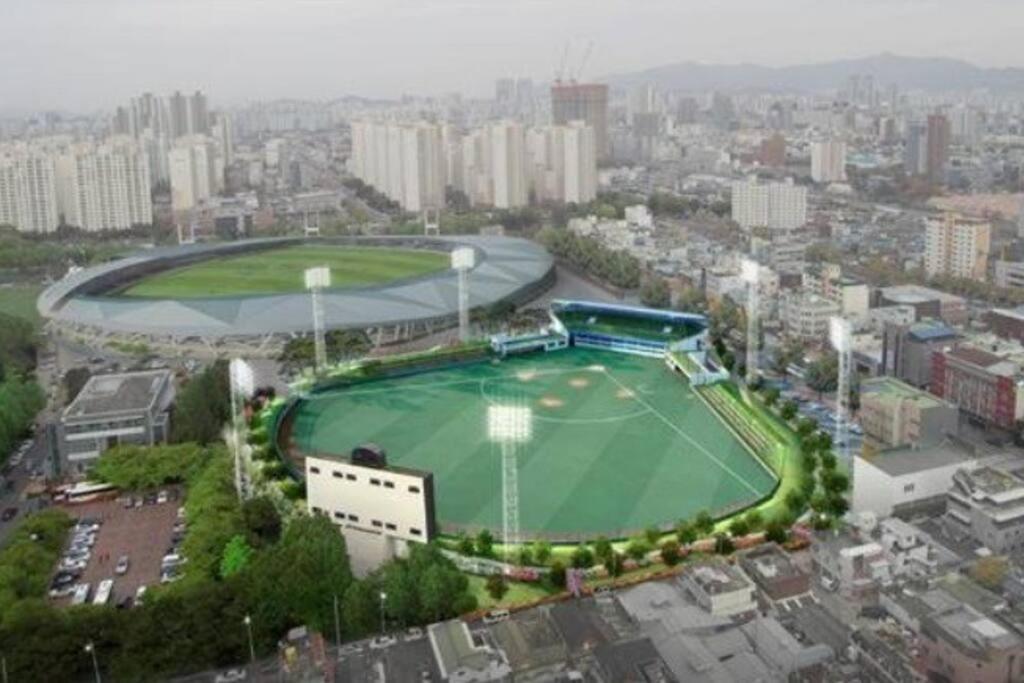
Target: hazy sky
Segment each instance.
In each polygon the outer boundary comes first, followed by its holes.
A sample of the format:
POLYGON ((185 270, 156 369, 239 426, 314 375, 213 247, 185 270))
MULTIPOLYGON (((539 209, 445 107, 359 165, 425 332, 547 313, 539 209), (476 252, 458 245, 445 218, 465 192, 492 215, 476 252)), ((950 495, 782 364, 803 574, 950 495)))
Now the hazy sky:
POLYGON ((775 65, 864 56, 883 51, 916 56, 952 56, 987 66, 1024 66, 1024 0, 0 0, 0 110, 56 108, 75 109, 110 108, 136 92, 205 89, 214 105, 285 96, 325 99, 349 93, 385 97, 459 90, 472 95, 489 94, 498 75, 526 75, 543 81, 552 77, 567 41, 572 47, 570 63, 576 65, 590 40, 595 47, 583 75, 591 77, 685 60, 724 63, 747 61, 775 65))

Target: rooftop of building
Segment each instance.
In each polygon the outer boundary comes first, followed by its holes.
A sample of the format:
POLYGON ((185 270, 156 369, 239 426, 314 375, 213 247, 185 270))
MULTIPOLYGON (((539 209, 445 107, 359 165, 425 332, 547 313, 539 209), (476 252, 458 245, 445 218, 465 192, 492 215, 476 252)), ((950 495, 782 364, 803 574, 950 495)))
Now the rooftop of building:
POLYGON ((888 286, 880 290, 884 298, 895 303, 920 303, 935 300, 948 304, 953 303, 964 303, 963 298, 943 291, 915 284, 888 286))
POLYGON ((960 441, 947 436, 940 441, 926 446, 914 446, 884 450, 869 456, 862 455, 857 456, 892 477, 907 475, 953 465, 967 466, 977 458, 976 452, 960 441))
POLYGON ((975 469, 963 472, 963 476, 969 479, 973 489, 990 496, 1001 494, 1024 488, 1024 482, 1017 473, 1020 469, 1012 470, 996 465, 986 465, 975 469))
POLYGON ((940 321, 930 320, 916 322, 909 327, 908 334, 915 339, 922 342, 952 340, 959 336, 956 330, 945 323, 940 321))
POLYGON ((74 419, 118 413, 147 410, 152 407, 166 384, 171 381, 171 371, 166 369, 114 374, 96 375, 90 378, 63 414, 65 419, 74 419))
POLYGON ((761 545, 740 555, 740 563, 746 573, 755 581, 768 583, 798 577, 804 576, 805 572, 793 561, 790 555, 774 543, 761 545))
POLYGON ((465 622, 457 619, 433 624, 428 627, 428 633, 443 675, 447 676, 459 669, 466 669, 478 671, 486 671, 497 653, 487 645, 480 634, 471 632, 465 622))
POLYGON ((860 384, 860 391, 862 399, 870 395, 873 399, 885 402, 896 402, 913 401, 919 404, 922 408, 941 407, 950 405, 931 393, 914 387, 893 377, 883 376, 862 380, 860 384))
POLYGON ((751 581, 745 574, 733 565, 719 562, 706 562, 693 565, 684 575, 699 586, 705 592, 713 595, 733 592, 751 588, 751 581))

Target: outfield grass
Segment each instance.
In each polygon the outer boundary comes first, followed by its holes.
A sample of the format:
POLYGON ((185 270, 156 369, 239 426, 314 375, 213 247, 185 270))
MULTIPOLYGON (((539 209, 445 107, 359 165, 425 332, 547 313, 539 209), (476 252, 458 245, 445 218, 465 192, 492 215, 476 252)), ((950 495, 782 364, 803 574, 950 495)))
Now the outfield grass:
POLYGON ((333 288, 355 287, 378 284, 402 278, 424 275, 449 268, 450 257, 444 253, 425 250, 369 247, 315 246, 302 245, 212 260, 159 273, 135 283, 121 292, 121 296, 155 298, 180 298, 292 292, 304 290, 303 271, 309 267, 326 266, 330 268, 333 288))
POLYGON ((36 306, 36 301, 43 288, 41 285, 18 284, 7 286, 0 286, 0 312, 30 321, 37 329, 41 326, 42 320, 38 313, 36 306))
POLYGON ((662 361, 595 350, 572 349, 425 373, 411 378, 382 380, 312 396, 296 408, 293 436, 302 451, 344 455, 361 442, 376 442, 384 447, 392 464, 433 472, 439 521, 445 531, 486 526, 500 535, 502 504, 501 451, 487 437, 487 408, 512 401, 533 409, 532 438, 519 447, 520 521, 522 532, 563 539, 604 534, 613 537, 627 535, 651 525, 672 524, 706 510, 720 514, 755 503, 773 491, 776 476, 749 451, 678 374, 671 372, 662 361))

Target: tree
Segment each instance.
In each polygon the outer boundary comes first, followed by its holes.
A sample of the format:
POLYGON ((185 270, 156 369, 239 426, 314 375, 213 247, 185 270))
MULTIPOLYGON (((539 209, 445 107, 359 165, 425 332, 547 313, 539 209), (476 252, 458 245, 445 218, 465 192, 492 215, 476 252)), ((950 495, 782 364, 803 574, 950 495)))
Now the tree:
POLYGON ((205 444, 220 440, 224 425, 230 421, 231 409, 229 388, 228 365, 226 361, 218 360, 198 375, 190 380, 178 394, 173 415, 171 435, 176 443, 193 442, 205 444))
POLYGON ((764 405, 770 408, 776 404, 780 396, 780 393, 778 389, 774 387, 769 387, 764 392, 763 397, 764 405))
POLYGON ((647 543, 651 547, 656 547, 663 533, 655 526, 648 526, 644 532, 644 537, 647 543))
POLYGON ((540 540, 535 543, 535 545, 533 553, 536 560, 539 564, 546 564, 551 555, 551 545, 546 541, 540 540))
POLYGON ((1007 558, 1002 556, 991 556, 978 559, 969 569, 969 574, 972 579, 990 591, 1000 591, 1008 571, 1008 565, 1007 558))
POLYGON ((500 602, 501 600, 508 591, 508 586, 503 575, 499 573, 488 576, 486 583, 486 589, 488 593, 496 602, 500 602))
POLYGON ((788 532, 787 527, 778 520, 770 520, 766 526, 765 531, 765 537, 768 541, 780 544, 784 543, 788 538, 788 532))
POLYGON ((475 548, 473 541, 464 531, 460 531, 457 540, 457 549, 460 554, 467 556, 474 554, 475 548))
POLYGON ((793 515, 799 515, 799 513, 803 511, 806 501, 806 500, 802 493, 797 489, 791 489, 785 496, 784 501, 787 508, 793 515))
POLYGON ((258 547, 262 545, 275 543, 279 538, 282 527, 281 519, 277 509, 272 500, 265 496, 258 496, 245 501, 242 506, 242 513, 244 522, 249 534, 250 543, 258 547))
POLYGON ((567 571, 565 566, 559 559, 552 563, 549 571, 547 577, 548 582, 553 589, 560 590, 564 589, 566 585, 566 575, 567 571))
POLYGON ((614 551, 611 542, 604 536, 599 536, 594 543, 594 554, 598 562, 605 563, 614 551))
MULTIPOLYGON (((804 417, 799 419, 797 422, 796 427, 797 434, 803 439, 812 435, 817 428, 817 423, 813 419, 804 417)), ((807 440, 811 448, 816 448, 816 441, 807 440)))
POLYGON ((729 528, 730 534, 734 537, 740 537, 745 536, 751 531, 744 518, 740 517, 736 517, 730 524, 729 528))
POLYGON ((838 464, 836 456, 831 451, 822 451, 819 456, 820 465, 822 470, 828 472, 834 472, 838 464))
POLYGON ((219 573, 222 578, 227 578, 243 570, 248 564, 251 558, 253 552, 245 537, 241 535, 235 535, 225 547, 221 561, 219 573))
POLYGON ((728 535, 724 534, 719 534, 715 536, 714 553, 725 555, 732 553, 735 549, 734 543, 728 535))
POLYGON ((681 553, 680 544, 674 540, 667 540, 660 546, 660 555, 663 562, 668 566, 673 566, 678 563, 681 553))
POLYGON ((645 559, 646 555, 650 550, 650 546, 643 537, 631 540, 626 549, 626 554, 635 561, 639 562, 645 559))
POLYGON ((534 558, 532 549, 526 545, 521 545, 518 550, 516 559, 516 563, 521 566, 532 566, 534 563, 534 558))
POLYGON ((698 513, 694 520, 693 525, 695 527, 699 534, 704 535, 710 534, 714 528, 714 519, 708 511, 705 510, 698 513))
POLYGON ((69 402, 77 396, 93 374, 87 367, 72 367, 66 372, 63 380, 64 394, 67 398, 69 402))
POLYGON ((749 530, 751 531, 755 531, 759 529, 763 526, 764 521, 762 513, 756 509, 750 509, 745 516, 745 521, 749 530))
POLYGON ((820 477, 822 486, 827 493, 834 494, 842 494, 849 488, 849 480, 847 475, 834 469, 824 469, 820 477))
POLYGON ((475 544, 476 553, 483 557, 489 557, 493 556, 493 536, 488 529, 483 529, 476 535, 475 544))
POLYGON ((830 353, 809 364, 806 370, 805 379, 808 386, 816 391, 819 395, 823 393, 834 392, 838 384, 838 356, 834 353, 830 353))
POLYGON ((594 565, 594 557, 593 553, 586 544, 580 543, 574 550, 571 556, 571 565, 575 568, 588 568, 594 565))
POLYGON ((696 528, 691 524, 685 520, 682 520, 676 524, 676 537, 680 544, 688 545, 696 541, 698 534, 696 528))
POLYGON ((796 416, 798 409, 797 404, 793 401, 790 400, 783 403, 780 408, 780 415, 783 420, 790 421, 796 416))
POLYGON ((653 308, 666 309, 671 305, 671 292, 667 281, 663 278, 654 274, 645 279, 641 287, 640 294, 641 302, 645 305, 653 308))
POLYGON ((623 573, 625 560, 623 554, 613 551, 609 556, 604 563, 605 568, 610 577, 618 577, 623 573))

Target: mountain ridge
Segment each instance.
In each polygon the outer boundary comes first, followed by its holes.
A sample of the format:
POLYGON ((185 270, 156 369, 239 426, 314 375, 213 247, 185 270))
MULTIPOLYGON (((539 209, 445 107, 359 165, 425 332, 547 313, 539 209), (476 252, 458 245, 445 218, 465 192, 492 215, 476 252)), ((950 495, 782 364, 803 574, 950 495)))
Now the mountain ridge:
POLYGON ((960 59, 937 57, 907 57, 885 52, 865 57, 777 67, 764 66, 751 63, 709 64, 692 61, 683 61, 636 71, 614 74, 600 80, 614 86, 625 87, 649 83, 663 89, 686 90, 730 90, 797 91, 810 92, 843 88, 851 75, 872 75, 877 89, 884 89, 895 83, 900 89, 941 90, 965 90, 985 88, 997 91, 1024 90, 1024 68, 1012 67, 997 68, 981 67, 960 59))

